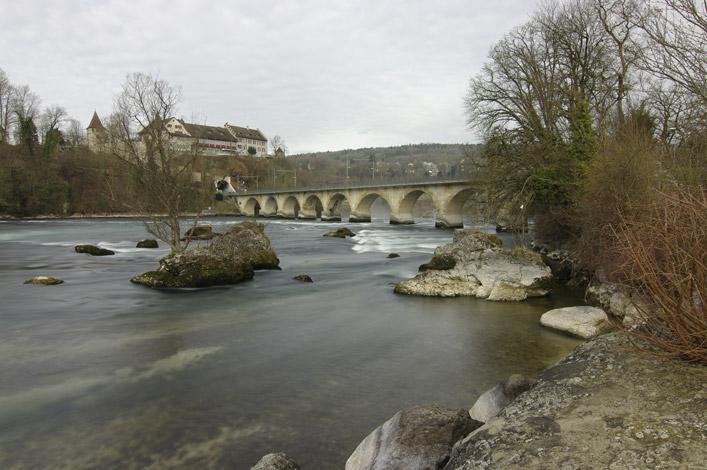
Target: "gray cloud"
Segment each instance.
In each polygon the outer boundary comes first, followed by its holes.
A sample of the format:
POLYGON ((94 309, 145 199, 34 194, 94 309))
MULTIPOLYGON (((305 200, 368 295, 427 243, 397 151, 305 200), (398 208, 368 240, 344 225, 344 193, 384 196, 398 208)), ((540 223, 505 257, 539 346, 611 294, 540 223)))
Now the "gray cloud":
POLYGON ((343 2, 320 0, 210 2, 189 0, 123 1, 66 0, 48 3, 38 0, 4 4, 0 22, 0 64, 14 84, 28 84, 46 104, 63 104, 72 116, 86 123, 95 108, 102 116, 111 113, 113 97, 127 74, 135 71, 157 73, 172 84, 181 85, 185 99, 179 111, 188 119, 194 112, 214 126, 229 123, 259 128, 267 135, 281 135, 293 152, 426 142, 469 142, 475 138, 465 127, 462 103, 469 77, 478 71, 493 43, 512 27, 525 21, 537 2, 518 0, 481 1, 477 0, 363 0, 343 2))

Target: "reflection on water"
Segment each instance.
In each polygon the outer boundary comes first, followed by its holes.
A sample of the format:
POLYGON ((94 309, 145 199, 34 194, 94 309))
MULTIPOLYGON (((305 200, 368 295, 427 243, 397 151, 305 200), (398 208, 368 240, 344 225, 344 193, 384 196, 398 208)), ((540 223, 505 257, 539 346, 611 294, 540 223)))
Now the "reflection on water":
MULTIPOLYGON (((282 271, 258 272, 254 280, 235 286, 181 291, 153 290, 127 282, 132 276, 153 268, 168 249, 149 250, 133 248, 146 234, 134 220, 95 220, 0 222, 0 353, 4 374, 0 386, 0 468, 251 468, 264 453, 285 451, 305 468, 340 469, 357 444, 374 428, 406 405, 433 402, 447 406, 469 408, 480 393, 512 373, 536 374, 568 352, 577 342, 540 328, 538 318, 547 309, 578 303, 568 293, 519 303, 496 303, 464 298, 440 299, 394 295, 392 285, 414 275, 436 246, 451 241, 451 231, 434 229, 431 219, 412 226, 390 226, 380 219, 371 224, 347 224, 358 236, 346 240, 321 237, 332 225, 319 222, 268 220, 265 228, 281 260, 282 271), (72 246, 85 243, 98 244, 117 251, 115 256, 98 258, 73 253, 72 246), (66 284, 51 287, 22 285, 22 281, 41 274, 62 278, 66 284), (294 275, 309 274, 315 283, 305 284, 291 280, 294 275), (400 258, 386 259, 389 252, 399 252, 400 258)), ((208 221, 218 230, 242 219, 215 218, 208 221)))

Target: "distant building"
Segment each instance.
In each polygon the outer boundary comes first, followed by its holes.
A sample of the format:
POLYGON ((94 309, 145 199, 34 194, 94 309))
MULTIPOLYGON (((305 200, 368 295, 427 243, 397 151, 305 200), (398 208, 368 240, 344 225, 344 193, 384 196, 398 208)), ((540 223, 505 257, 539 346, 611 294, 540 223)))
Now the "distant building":
POLYGON ((106 130, 99 118, 95 110, 88 127, 86 129, 87 142, 90 149, 97 152, 104 150, 106 141, 106 130))
MULTIPOLYGON (((222 127, 209 126, 189 123, 173 117, 167 119, 162 122, 164 129, 170 136, 175 146, 186 151, 190 150, 194 145, 199 146, 205 155, 247 155, 249 147, 254 147, 256 157, 267 157, 268 140, 260 130, 234 126, 227 123, 222 127)), ((95 111, 93 117, 87 129, 87 137, 89 148, 95 151, 103 150, 101 143, 105 141, 106 132, 95 111)), ((149 125, 160 125, 153 123, 149 125)))

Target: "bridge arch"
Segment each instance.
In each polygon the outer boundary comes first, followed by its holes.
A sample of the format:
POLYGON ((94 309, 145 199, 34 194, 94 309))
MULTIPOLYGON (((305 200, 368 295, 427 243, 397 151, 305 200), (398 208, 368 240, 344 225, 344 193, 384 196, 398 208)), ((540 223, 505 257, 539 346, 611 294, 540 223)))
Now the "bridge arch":
POLYGON ((470 188, 465 188, 456 192, 448 199, 446 203, 439 207, 435 223, 435 227, 448 228, 459 228, 463 227, 463 220, 462 209, 466 201, 473 196, 474 190, 470 188))
POLYGON ((258 216, 261 208, 259 201, 254 197, 250 197, 246 202, 244 208, 245 213, 249 216, 256 217, 258 216))
POLYGON ((299 202, 295 196, 291 195, 292 196, 287 197, 282 206, 281 211, 278 213, 284 218, 296 219, 299 216, 300 206, 299 202))
POLYGON ((421 196, 426 195, 431 198, 436 208, 438 208, 438 201, 435 200, 434 194, 431 194, 423 189, 417 188, 404 194, 400 202, 397 207, 392 208, 390 219, 390 224, 414 224, 414 219, 413 210, 416 203, 421 196))
POLYGON ((312 219, 312 220, 320 218, 322 215, 323 209, 323 205, 321 199, 315 194, 311 194, 306 197, 302 206, 299 214, 299 218, 306 219, 312 219))
POLYGON ((321 221, 341 221, 342 217, 341 212, 341 208, 344 201, 348 201, 345 195, 341 193, 333 193, 335 194, 330 194, 328 198, 325 198, 323 207, 325 208, 321 215, 321 221))
POLYGON ((355 207, 352 204, 352 211, 349 217, 349 222, 370 222, 371 218, 370 209, 373 203, 379 198, 383 199, 390 207, 392 207, 389 200, 378 192, 367 192, 359 199, 355 207))
POLYGON ((277 216, 278 212, 278 206, 276 198, 273 196, 268 196, 265 201, 260 214, 264 217, 273 217, 277 216))

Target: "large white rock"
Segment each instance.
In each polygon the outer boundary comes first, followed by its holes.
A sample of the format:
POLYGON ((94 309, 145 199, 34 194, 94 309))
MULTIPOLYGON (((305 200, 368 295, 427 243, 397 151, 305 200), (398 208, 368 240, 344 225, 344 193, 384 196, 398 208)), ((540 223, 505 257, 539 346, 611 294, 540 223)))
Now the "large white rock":
POLYGON ((423 470, 440 468, 449 458, 453 444, 483 424, 471 419, 467 410, 445 408, 435 405, 421 405, 407 408, 397 413, 365 438, 346 462, 345 470, 423 470))
POLYGON ((474 404, 469 413, 472 419, 485 423, 497 415, 510 403, 519 395, 531 388, 535 381, 518 374, 514 374, 502 382, 498 384, 481 395, 474 404))
POLYGON ((455 231, 453 243, 436 248, 432 262, 422 266, 429 270, 395 286, 395 292, 403 294, 446 297, 461 296, 473 296, 489 300, 504 301, 515 301, 548 294, 552 289, 554 281, 550 268, 543 263, 540 257, 532 253, 511 251, 500 247, 500 241, 497 237, 470 230, 459 229, 455 231))
POLYGON ((586 306, 578 306, 574 307, 568 307, 551 310, 542 315, 540 322, 543 326, 568 333, 572 335, 587 339, 592 338, 609 330, 611 326, 608 320, 606 313, 601 308, 586 306))

